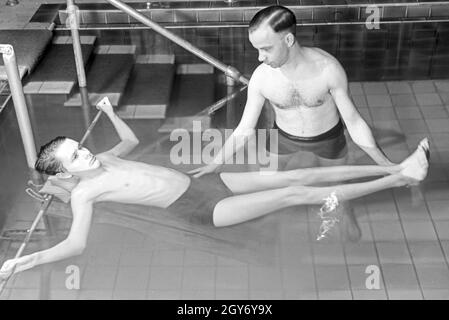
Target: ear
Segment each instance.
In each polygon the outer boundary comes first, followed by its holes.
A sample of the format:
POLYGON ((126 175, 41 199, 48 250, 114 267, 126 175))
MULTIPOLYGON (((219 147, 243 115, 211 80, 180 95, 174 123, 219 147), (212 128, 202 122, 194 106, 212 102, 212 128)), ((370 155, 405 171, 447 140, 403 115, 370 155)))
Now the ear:
POLYGON ((286 44, 287 42, 288 47, 292 47, 294 45, 295 41, 296 40, 294 35, 290 32, 286 34, 285 38, 286 44))
POLYGON ((59 172, 61 173, 57 173, 56 176, 59 179, 68 179, 72 177, 72 175, 70 173, 66 172, 59 172))

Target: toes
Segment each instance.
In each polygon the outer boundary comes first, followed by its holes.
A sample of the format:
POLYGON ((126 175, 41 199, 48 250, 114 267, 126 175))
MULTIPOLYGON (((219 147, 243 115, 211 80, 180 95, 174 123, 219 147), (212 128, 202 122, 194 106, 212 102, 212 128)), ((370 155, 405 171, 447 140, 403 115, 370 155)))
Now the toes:
POLYGON ((424 145, 428 146, 429 142, 428 138, 425 138, 421 140, 420 143, 421 144, 426 144, 424 145))
POLYGON ((423 140, 419 145, 418 147, 423 150, 427 160, 431 159, 430 158, 430 152, 428 143, 423 140))
POLYGON ((423 150, 427 160, 431 159, 430 158, 430 151, 428 146, 421 146, 421 147, 423 150))
POLYGON ((429 161, 430 157, 430 153, 429 140, 427 138, 423 139, 420 143, 421 148, 422 147, 425 152, 426 156, 429 161))

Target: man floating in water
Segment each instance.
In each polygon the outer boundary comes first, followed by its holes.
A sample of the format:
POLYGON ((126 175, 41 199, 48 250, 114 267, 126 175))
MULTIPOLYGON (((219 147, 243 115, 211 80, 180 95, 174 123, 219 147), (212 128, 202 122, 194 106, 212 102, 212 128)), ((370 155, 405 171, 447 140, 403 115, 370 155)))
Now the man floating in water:
POLYGON ((20 272, 42 264, 57 261, 82 253, 85 248, 91 223, 94 202, 116 202, 161 207, 178 216, 187 216, 194 221, 204 224, 211 224, 217 227, 226 227, 260 217, 286 207, 309 204, 325 204, 331 210, 341 201, 357 198, 368 194, 389 188, 417 184, 426 177, 428 169, 428 157, 429 147, 427 139, 422 140, 415 152, 400 164, 392 166, 342 166, 298 169, 289 171, 275 172, 269 175, 252 172, 209 174, 197 179, 192 179, 183 173, 169 168, 120 159, 136 147, 139 141, 131 130, 114 112, 109 100, 105 98, 98 103, 97 107, 107 114, 122 141, 108 151, 95 155, 85 148, 79 148, 79 143, 66 137, 58 137, 41 147, 35 167, 39 171, 50 175, 78 177, 79 182, 71 192, 72 224, 67 238, 53 247, 18 258, 6 261, 0 271, 0 279, 5 279, 13 272, 20 272), (373 176, 385 176, 368 182, 319 187, 313 186, 322 183, 332 183, 373 176))

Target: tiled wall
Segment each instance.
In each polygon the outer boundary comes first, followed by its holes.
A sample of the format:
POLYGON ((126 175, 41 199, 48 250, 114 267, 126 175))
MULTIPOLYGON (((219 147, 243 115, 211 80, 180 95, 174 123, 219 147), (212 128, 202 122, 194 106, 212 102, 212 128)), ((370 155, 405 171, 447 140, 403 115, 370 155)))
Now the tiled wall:
MULTIPOLYGON (((294 11, 298 19, 298 39, 302 45, 319 47, 336 56, 345 68, 351 81, 362 81, 447 78, 449 74, 449 1, 383 0, 241 0, 229 6, 223 1, 180 1, 152 2, 148 11, 146 2, 135 2, 127 4, 142 12, 213 56, 237 68, 245 74, 250 74, 258 64, 257 53, 248 41, 247 24, 254 14, 264 6, 275 4, 284 4, 294 11), (364 22, 370 13, 365 10, 368 4, 376 4, 380 8, 381 22, 378 29, 367 29, 364 22)), ((143 54, 160 53, 175 53, 177 61, 181 63, 192 63, 201 61, 190 53, 149 30, 129 16, 106 3, 79 3, 82 34, 92 34, 98 37, 101 44, 132 44, 137 46, 138 52, 143 54)), ((65 33, 65 3, 42 5, 32 20, 41 21, 57 18, 59 32, 65 33)))
MULTIPOLYGON (((377 0, 241 0, 230 6, 222 1, 179 1, 153 2, 148 11, 146 2, 128 4, 171 30, 213 56, 237 68, 246 74, 250 74, 258 64, 256 52, 249 42, 247 35, 247 23, 259 9, 267 5, 278 4, 286 5, 295 12, 298 20, 298 39, 302 45, 319 47, 336 56, 345 68, 351 81, 358 81, 446 78, 449 73, 449 1, 433 1, 399 0, 395 1, 377 0), (367 29, 364 22, 371 12, 366 13, 366 7, 370 4, 377 4, 380 10, 381 22, 378 29, 367 29)), ((140 23, 106 3, 79 4, 83 32, 97 35, 102 43, 133 43, 143 53, 175 53, 179 63, 200 62, 196 57, 149 30, 135 30, 143 27, 140 23), (103 30, 111 27, 130 30, 103 30), (98 29, 93 31, 88 28, 98 29)), ((57 9, 53 4, 53 10, 59 10, 60 29, 64 29, 65 12, 63 3, 57 9)), ((42 6, 41 14, 46 6, 42 6)))
MULTIPOLYGON (((296 15, 299 23, 365 21, 367 16, 371 15, 373 11, 367 11, 368 6, 376 5, 379 9, 380 18, 384 20, 399 19, 412 19, 416 18, 433 19, 444 17, 449 17, 449 3, 445 1, 423 1, 409 0, 397 1, 375 0, 346 1, 342 0, 240 0, 230 6, 223 1, 178 1, 154 2, 148 7, 146 2, 128 4, 156 22, 173 24, 180 23, 224 23, 248 23, 257 11, 266 6, 278 4, 288 6, 296 15)), ((79 4, 81 24, 131 24, 139 22, 108 4, 79 4)), ((62 4, 59 17, 61 22, 66 20, 67 14, 62 4)))
MULTIPOLYGON (((298 40, 302 45, 320 47, 337 57, 344 67, 351 81, 361 81, 447 78, 449 74, 449 23, 420 23, 382 24, 379 30, 368 30, 362 25, 298 26, 298 40)), ((176 34, 184 38, 203 50, 226 63, 234 66, 246 74, 250 74, 258 64, 257 53, 248 40, 246 27, 240 28, 206 28, 170 29, 176 34)), ((190 53, 150 30, 143 29, 139 30, 99 30, 83 31, 82 34, 93 34, 97 36, 100 44, 132 44, 137 46, 137 52, 142 54, 161 53, 174 53, 178 63, 197 63, 201 61, 190 53)))

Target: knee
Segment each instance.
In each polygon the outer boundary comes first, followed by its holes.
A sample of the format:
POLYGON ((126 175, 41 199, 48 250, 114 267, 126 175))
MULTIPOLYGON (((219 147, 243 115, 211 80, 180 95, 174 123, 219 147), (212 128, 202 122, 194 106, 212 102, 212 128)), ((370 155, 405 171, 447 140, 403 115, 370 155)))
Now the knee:
POLYGON ((226 213, 221 202, 219 202, 214 208, 212 216, 212 220, 214 227, 218 227, 216 228, 228 226, 229 224, 227 221, 226 217, 226 213))

